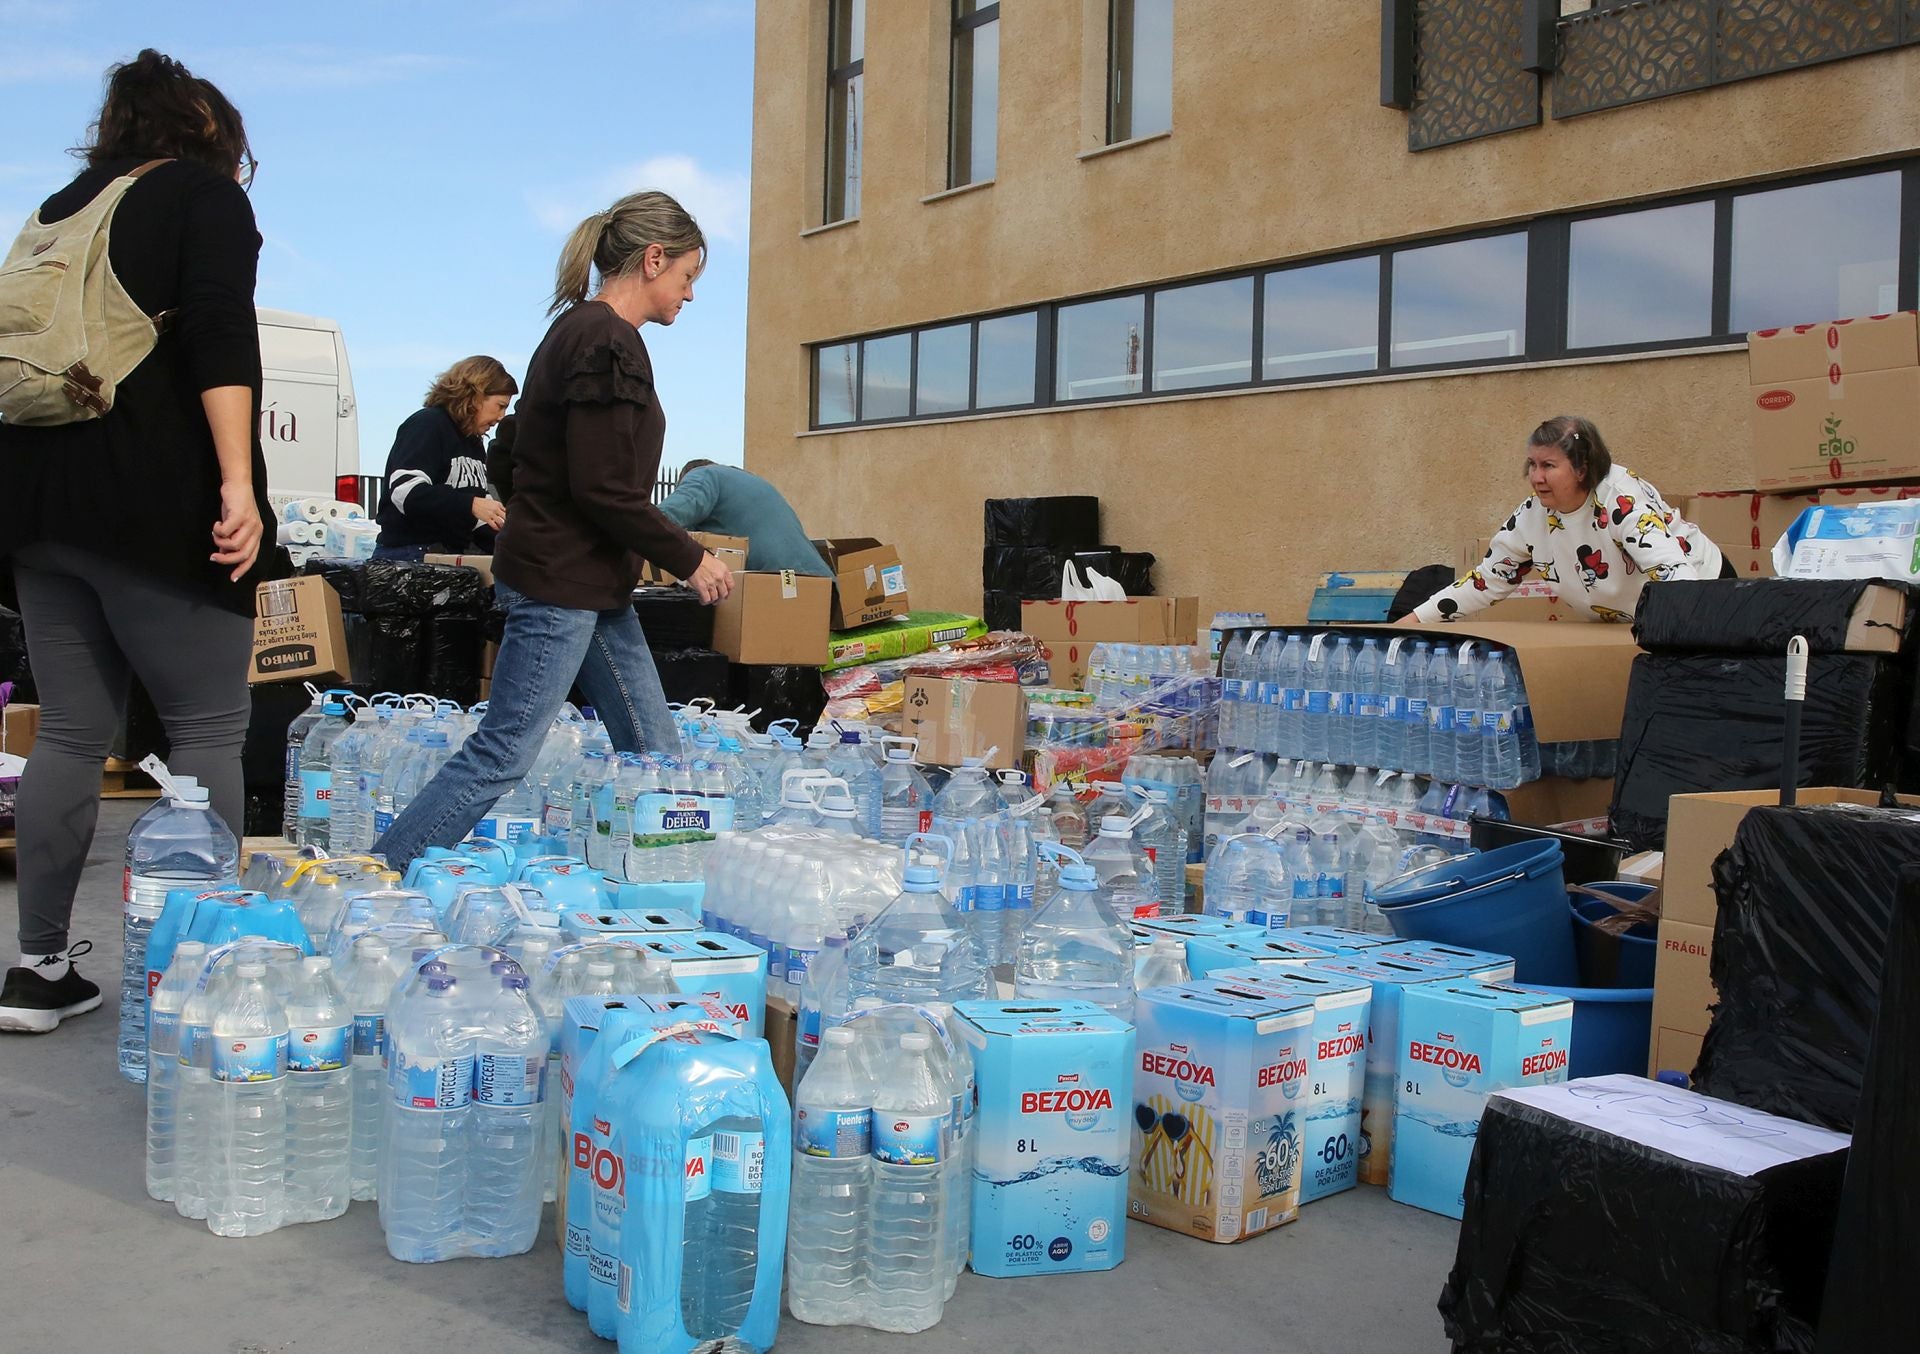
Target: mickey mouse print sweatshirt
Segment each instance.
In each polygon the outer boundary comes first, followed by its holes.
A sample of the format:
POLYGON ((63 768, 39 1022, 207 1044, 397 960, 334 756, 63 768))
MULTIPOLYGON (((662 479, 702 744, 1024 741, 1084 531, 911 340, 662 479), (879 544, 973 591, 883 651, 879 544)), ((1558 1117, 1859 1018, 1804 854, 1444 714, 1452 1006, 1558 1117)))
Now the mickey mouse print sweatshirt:
POLYGON ((1530 495, 1500 527, 1481 565, 1416 608, 1413 617, 1427 625, 1482 611, 1525 581, 1545 582, 1566 603, 1594 620, 1630 623, 1640 591, 1648 581, 1718 578, 1723 563, 1720 548, 1664 501, 1656 488, 1628 470, 1616 465, 1576 512, 1554 512, 1530 495))

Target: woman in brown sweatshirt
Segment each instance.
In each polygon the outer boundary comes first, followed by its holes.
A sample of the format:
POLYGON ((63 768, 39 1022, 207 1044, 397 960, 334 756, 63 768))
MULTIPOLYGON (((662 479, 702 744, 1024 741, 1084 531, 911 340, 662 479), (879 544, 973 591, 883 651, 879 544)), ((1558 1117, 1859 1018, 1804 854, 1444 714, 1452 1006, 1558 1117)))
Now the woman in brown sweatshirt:
POLYGON ((666 424, 640 328, 650 322, 669 326, 689 300, 705 260, 705 240, 690 214, 664 193, 632 194, 582 222, 567 241, 558 266, 551 327, 530 361, 518 406, 513 507, 495 550, 496 595, 509 607, 486 715, 478 729, 374 846, 400 869, 428 847, 459 842, 528 771, 576 676, 619 751, 676 750, 679 738, 629 595, 646 561, 682 577, 710 605, 731 594, 731 573, 651 504, 666 424))

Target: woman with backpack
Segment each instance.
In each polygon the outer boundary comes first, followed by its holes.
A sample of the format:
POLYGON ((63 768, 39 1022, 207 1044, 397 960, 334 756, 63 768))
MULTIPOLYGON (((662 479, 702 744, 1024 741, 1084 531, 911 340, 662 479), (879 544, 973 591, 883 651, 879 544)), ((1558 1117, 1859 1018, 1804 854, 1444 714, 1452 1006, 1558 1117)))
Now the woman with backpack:
MULTIPOLYGON (((150 694, 168 734, 170 767, 209 788, 213 807, 237 834, 245 830, 241 753, 250 717, 248 676, 254 596, 270 512, 257 427, 262 372, 253 291, 261 241, 247 194, 254 164, 241 116, 215 86, 151 48, 109 71, 105 98, 75 180, 46 199, 22 236, 50 237, 20 254, 57 261, 71 247, 60 223, 84 223, 103 194, 124 194, 101 225, 111 267, 85 276, 117 324, 105 351, 50 383, 5 360, 15 346, 0 334, 0 582, 10 572, 42 701, 40 731, 17 794, 19 957, 0 990, 0 1030, 44 1032, 101 1004, 99 989, 73 970, 68 930, 75 894, 97 821, 102 768, 136 674, 150 694), (152 344, 125 374, 108 365, 128 341, 152 344)), ((32 286, 32 269, 0 269, 0 315, 36 301, 6 289, 32 286)))

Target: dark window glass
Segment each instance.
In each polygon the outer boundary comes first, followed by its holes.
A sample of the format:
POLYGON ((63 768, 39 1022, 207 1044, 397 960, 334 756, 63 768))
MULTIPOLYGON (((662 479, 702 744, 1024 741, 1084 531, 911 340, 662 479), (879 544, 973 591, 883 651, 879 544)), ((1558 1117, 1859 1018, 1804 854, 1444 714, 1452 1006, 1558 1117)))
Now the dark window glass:
POLYGON ((1742 195, 1733 200, 1730 327, 1732 333, 1867 314, 1886 313, 1897 309, 1900 174, 1880 174, 1742 195))
POLYGON ((1262 379, 1290 379, 1374 370, 1378 367, 1379 289, 1380 264, 1377 258, 1369 257, 1291 269, 1266 275, 1264 287, 1263 350, 1262 379))
MULTIPOLYGON (((921 331, 918 336, 918 353, 915 380, 915 413, 921 415, 964 411, 968 406, 970 325, 963 323, 921 331)), ((1028 369, 1031 378, 1032 360, 1029 354, 1028 369)))
POLYGON ((1570 229, 1568 294, 1568 347, 1577 349, 1707 336, 1711 334, 1715 205, 1704 202, 1573 222, 1570 229))
POLYGON ((830 223, 859 215, 863 127, 863 93, 865 0, 830 0, 829 19, 828 97, 825 221, 830 223))
POLYGON ((1173 391, 1247 382, 1251 379, 1253 300, 1253 279, 1238 278, 1164 290, 1153 296, 1154 340, 1153 390, 1173 391))
POLYGON ((978 327, 977 386, 975 407, 981 409, 1033 404, 1036 400, 1036 361, 1037 317, 1033 311, 981 320, 978 327))
POLYGON ((955 0, 955 18, 952 48, 952 107, 949 187, 991 180, 995 174, 997 143, 997 101, 999 54, 999 3, 980 4, 975 0, 955 0))
POLYGON ((1144 337, 1144 297, 1138 294, 1059 307, 1057 318, 1055 398, 1063 401, 1110 398, 1141 392, 1144 337))
POLYGON ((862 421, 902 418, 908 416, 912 350, 910 333, 864 341, 862 359, 862 400, 860 415, 862 421))
POLYGON ((1523 356, 1526 350, 1526 285, 1527 237, 1523 232, 1398 251, 1392 256, 1392 367, 1409 367, 1523 356))
POLYGON ((1109 83, 1109 144, 1163 132, 1172 128, 1173 0, 1111 0, 1109 83))
POLYGON ((855 419, 855 395, 857 387, 857 344, 848 343, 819 347, 815 354, 815 405, 817 426, 827 426, 849 423, 855 419))

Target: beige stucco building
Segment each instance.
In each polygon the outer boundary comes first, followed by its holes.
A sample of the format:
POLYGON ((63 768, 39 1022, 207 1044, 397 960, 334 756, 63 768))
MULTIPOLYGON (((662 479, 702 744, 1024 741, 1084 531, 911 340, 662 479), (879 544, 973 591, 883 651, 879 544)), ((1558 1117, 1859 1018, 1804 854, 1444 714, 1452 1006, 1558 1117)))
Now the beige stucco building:
POLYGON ((1621 459, 1670 495, 1743 485, 1748 471, 1744 330, 1915 305, 1920 174, 1920 7, 1902 0, 1570 0, 1560 21, 1533 0, 1007 0, 1004 12, 964 0, 761 0, 758 10, 745 460, 785 489, 815 535, 874 534, 901 545, 917 604, 978 609, 984 498, 1097 492, 1109 542, 1158 555, 1157 590, 1299 618, 1319 572, 1449 561, 1518 502, 1524 437, 1543 416, 1574 411, 1594 417, 1621 459), (1026 408, 1004 392, 1007 338, 1036 371, 1026 408), (978 24, 982 10, 997 28, 997 89, 978 24), (1539 73, 1524 70, 1529 36, 1545 38, 1539 73))

